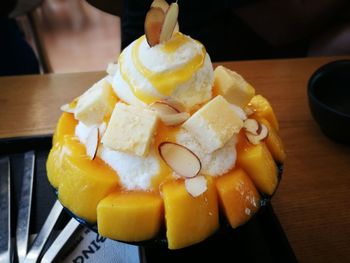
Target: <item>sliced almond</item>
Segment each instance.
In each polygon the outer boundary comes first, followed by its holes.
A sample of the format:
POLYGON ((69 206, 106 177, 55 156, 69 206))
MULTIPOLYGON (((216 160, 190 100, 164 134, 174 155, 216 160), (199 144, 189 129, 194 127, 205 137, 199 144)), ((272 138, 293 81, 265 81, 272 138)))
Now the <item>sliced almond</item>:
POLYGON ((177 23, 179 8, 177 3, 172 3, 169 7, 166 13, 163 25, 161 30, 160 37, 160 41, 161 43, 166 41, 170 39, 174 31, 175 27, 177 23))
POLYGON ((99 138, 101 139, 103 136, 106 130, 107 126, 106 122, 104 122, 98 127, 99 133, 99 138))
POLYGON ((263 140, 268 137, 269 131, 267 127, 263 124, 260 124, 261 128, 261 131, 259 135, 260 140, 263 140))
POLYGON ((156 111, 159 115, 170 114, 174 114, 179 113, 179 110, 178 110, 167 102, 165 101, 157 101, 149 105, 149 106, 151 109, 156 111))
POLYGON ((151 8, 160 8, 162 9, 164 13, 166 13, 169 7, 169 4, 164 0, 154 0, 151 5, 151 8))
POLYGON ((60 107, 61 111, 69 113, 73 113, 74 115, 75 110, 76 109, 72 107, 71 104, 65 104, 60 107))
MULTIPOLYGON (((165 13, 166 13, 169 7, 169 4, 164 0, 154 0, 151 5, 151 7, 156 7, 161 8, 164 12, 165 13)), ((176 23, 173 33, 173 34, 180 31, 179 29, 179 25, 180 24, 176 23)))
POLYGON ((99 130, 97 127, 95 127, 91 129, 88 136, 86 140, 86 153, 88 157, 92 160, 95 158, 98 146, 99 130))
POLYGON ((186 111, 186 109, 183 103, 179 102, 179 101, 174 99, 170 97, 167 98, 161 101, 165 103, 166 103, 170 106, 177 110, 178 112, 182 112, 186 111))
POLYGON ((173 126, 181 124, 187 120, 190 116, 190 114, 186 112, 183 112, 174 114, 169 114, 161 115, 159 116, 161 120, 165 125, 169 126, 173 126))
POLYGON ((253 135, 258 135, 259 125, 259 123, 254 119, 246 119, 244 122, 243 126, 245 130, 253 135))
POLYGON ((190 114, 186 112, 179 112, 179 111, 175 106, 171 105, 171 101, 158 101, 153 103, 149 106, 152 110, 156 111, 159 117, 164 124, 168 126, 172 126, 180 124, 187 120, 190 116, 190 114))
POLYGON ((173 34, 180 31, 179 26, 179 25, 177 22, 176 25, 174 29, 173 34))
POLYGON ((184 146, 171 142, 162 142, 158 147, 159 153, 162 158, 167 165, 177 174, 184 177, 189 178, 196 176, 200 172, 201 168, 201 163, 198 157, 194 153, 184 146))
POLYGON ((267 138, 268 134, 268 128, 263 124, 259 124, 261 125, 261 129, 258 135, 251 134, 250 132, 246 132, 246 136, 251 143, 255 145, 259 144, 260 142, 266 138, 267 138))
POLYGON ((259 140, 257 135, 254 135, 250 133, 246 133, 246 136, 250 143, 254 144, 255 145, 259 144, 260 142, 260 140, 259 140))
POLYGON ((152 47, 160 43, 160 37, 165 18, 165 14, 161 8, 157 7, 151 7, 151 9, 147 12, 144 25, 144 29, 146 37, 148 44, 152 47))
POLYGON ((197 177, 186 179, 185 182, 185 187, 188 193, 194 197, 198 197, 199 196, 207 190, 207 182, 204 176, 195 176, 197 177))

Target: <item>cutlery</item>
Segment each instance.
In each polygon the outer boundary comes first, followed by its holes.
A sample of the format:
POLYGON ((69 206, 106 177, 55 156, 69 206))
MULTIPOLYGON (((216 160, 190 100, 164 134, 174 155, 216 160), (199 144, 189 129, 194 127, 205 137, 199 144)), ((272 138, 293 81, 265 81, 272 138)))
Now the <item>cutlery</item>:
POLYGON ((32 246, 29 251, 24 261, 26 263, 36 263, 53 229, 63 209, 63 207, 58 200, 57 200, 54 205, 49 214, 44 224, 39 233, 34 241, 32 246))
POLYGON ((30 151, 25 153, 24 158, 24 173, 23 175, 21 192, 19 206, 17 221, 16 236, 17 252, 19 263, 22 263, 26 257, 28 245, 29 228, 30 220, 30 216, 32 200, 33 180, 34 175, 35 155, 34 151, 30 151))
POLYGON ((49 263, 53 262, 53 261, 57 255, 70 238, 77 230, 80 226, 79 222, 75 219, 71 219, 64 229, 62 231, 51 245, 44 255, 41 261, 41 263, 49 263))
POLYGON ((10 167, 9 158, 8 157, 0 159, 0 212, 1 210, 0 217, 0 262, 12 262, 12 257, 11 234, 11 212, 10 189, 10 167))

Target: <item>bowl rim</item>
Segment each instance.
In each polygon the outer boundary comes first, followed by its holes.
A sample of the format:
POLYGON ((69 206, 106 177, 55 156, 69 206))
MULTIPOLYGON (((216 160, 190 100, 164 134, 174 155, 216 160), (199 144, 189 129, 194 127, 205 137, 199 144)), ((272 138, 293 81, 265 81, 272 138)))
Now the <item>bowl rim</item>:
POLYGON ((314 93, 315 93, 316 86, 315 88, 315 82, 322 76, 324 72, 329 72, 337 66, 342 65, 348 65, 350 69, 350 59, 340 59, 342 60, 338 60, 332 61, 323 65, 314 71, 314 72, 311 76, 308 81, 308 95, 312 102, 317 104, 320 107, 335 114, 348 119, 350 120, 350 114, 347 114, 336 109, 323 102, 316 97, 314 93))

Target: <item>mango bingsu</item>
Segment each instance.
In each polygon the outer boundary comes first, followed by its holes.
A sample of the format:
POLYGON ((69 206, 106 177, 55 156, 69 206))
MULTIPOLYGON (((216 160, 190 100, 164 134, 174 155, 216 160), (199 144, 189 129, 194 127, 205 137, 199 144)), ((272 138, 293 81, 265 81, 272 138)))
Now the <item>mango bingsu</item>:
POLYGON ((166 237, 169 249, 179 249, 201 242, 216 232, 224 218, 233 229, 247 222, 260 209, 262 198, 273 195, 279 182, 278 165, 285 161, 285 153, 282 142, 278 134, 278 121, 268 100, 255 92, 255 88, 236 72, 221 65, 213 69, 209 54, 201 43, 180 32, 177 20, 179 8, 176 2, 169 6, 164 0, 154 0, 145 18, 145 34, 122 51, 117 63, 108 65, 106 76, 94 84, 79 97, 61 107, 63 112, 58 122, 53 139, 53 145, 47 161, 48 178, 53 187, 57 189, 58 197, 63 206, 82 219, 96 226, 100 235, 112 239, 127 242, 137 242, 149 240, 161 235, 166 237))

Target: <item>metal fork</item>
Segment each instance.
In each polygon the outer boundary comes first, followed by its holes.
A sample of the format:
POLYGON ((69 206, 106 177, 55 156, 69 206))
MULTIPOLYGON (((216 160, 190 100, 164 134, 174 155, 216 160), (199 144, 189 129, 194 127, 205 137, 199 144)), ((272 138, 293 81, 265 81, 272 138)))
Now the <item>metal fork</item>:
POLYGON ((12 253, 11 236, 11 216, 10 183, 11 185, 10 176, 10 166, 9 157, 4 158, 0 159, 0 212, 1 210, 0 217, 0 262, 12 262, 13 257, 12 253))
POLYGON ((18 219, 16 232, 17 252, 18 258, 20 263, 25 262, 37 262, 44 247, 55 225, 58 220, 63 209, 59 201, 56 201, 47 218, 42 228, 34 241, 32 246, 27 254, 29 231, 32 197, 35 162, 35 151, 30 151, 25 153, 24 158, 24 166, 22 183, 20 200, 18 214, 18 219))
POLYGON ((18 213, 17 221, 16 236, 17 252, 19 263, 23 262, 27 253, 29 232, 30 216, 32 200, 33 181, 34 177, 35 154, 33 150, 25 153, 24 158, 24 169, 22 183, 20 199, 18 213))
POLYGON ((79 222, 73 218, 69 222, 55 240, 51 245, 42 258, 41 263, 49 263, 53 262, 55 258, 64 246, 78 229, 82 227, 81 226, 79 222))
POLYGON ((63 207, 58 200, 57 200, 54 205, 49 214, 44 224, 36 238, 33 244, 24 261, 26 263, 36 263, 54 227, 63 209, 63 207))
MULTIPOLYGON (((30 219, 34 176, 35 164, 35 151, 29 151, 24 154, 24 164, 22 184, 20 196, 16 233, 17 254, 19 263, 27 262, 35 263, 37 262, 45 245, 49 238, 53 229, 61 214, 63 207, 58 200, 56 201, 49 214, 44 224, 33 243, 27 255, 28 244, 30 219)), ((13 262, 14 258, 11 237, 11 180, 10 161, 9 157, 0 158, 0 237, 0 263, 5 263, 13 262)), ((79 223, 73 218, 59 236, 45 255, 43 260, 52 260, 57 254, 69 238, 75 231, 79 227, 79 223)))

